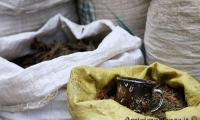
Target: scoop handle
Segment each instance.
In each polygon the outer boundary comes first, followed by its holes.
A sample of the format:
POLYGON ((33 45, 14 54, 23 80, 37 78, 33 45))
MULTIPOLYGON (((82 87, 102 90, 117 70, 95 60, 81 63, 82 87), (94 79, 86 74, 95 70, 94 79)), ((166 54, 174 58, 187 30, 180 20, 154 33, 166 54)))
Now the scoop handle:
POLYGON ((161 106, 163 102, 164 98, 163 92, 162 91, 158 89, 154 89, 153 92, 154 93, 158 93, 160 95, 160 99, 159 103, 157 107, 151 110, 151 112, 154 112, 158 110, 161 106))

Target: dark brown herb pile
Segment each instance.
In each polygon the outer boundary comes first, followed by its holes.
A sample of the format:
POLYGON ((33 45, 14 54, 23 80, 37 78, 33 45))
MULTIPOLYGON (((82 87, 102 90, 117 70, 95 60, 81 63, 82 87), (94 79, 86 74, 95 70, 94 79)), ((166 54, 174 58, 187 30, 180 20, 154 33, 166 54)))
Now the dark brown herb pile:
MULTIPOLYGON (((155 87, 159 89, 163 92, 164 96, 164 100, 163 103, 161 107, 158 111, 151 113, 152 112, 142 113, 143 115, 156 117, 162 120, 166 119, 166 117, 165 112, 170 111, 174 111, 182 109, 186 107, 187 107, 187 103, 185 99, 184 92, 183 90, 179 89, 175 89, 165 84, 163 85, 158 85, 155 87)), ((97 98, 100 99, 111 99, 115 100, 116 92, 115 93, 114 89, 116 90, 116 86, 114 86, 114 88, 98 89, 97 92, 97 98)), ((158 104, 160 99, 159 95, 153 95, 152 100, 152 108, 156 107, 158 104)))
POLYGON ((89 44, 87 44, 80 40, 75 43, 65 43, 55 42, 48 44, 43 42, 37 41, 35 38, 34 41, 31 45, 30 47, 32 50, 36 50, 37 52, 36 54, 32 54, 20 57, 13 60, 11 61, 18 65, 24 68, 26 68, 32 65, 42 62, 42 61, 51 60, 51 59, 59 57, 59 56, 71 54, 77 52, 91 51, 95 49, 95 48, 91 41, 89 44))

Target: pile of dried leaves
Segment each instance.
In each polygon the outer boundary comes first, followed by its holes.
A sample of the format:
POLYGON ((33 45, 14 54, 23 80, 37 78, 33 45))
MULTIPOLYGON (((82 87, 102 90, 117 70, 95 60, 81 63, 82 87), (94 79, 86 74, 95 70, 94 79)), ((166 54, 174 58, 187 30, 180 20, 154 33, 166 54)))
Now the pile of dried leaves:
MULTIPOLYGON (((163 92, 164 96, 164 100, 163 103, 161 107, 158 111, 151 113, 152 112, 142 113, 145 115, 153 116, 158 118, 162 120, 166 119, 165 112, 170 111, 175 111, 180 110, 186 107, 187 107, 187 103, 185 99, 184 91, 180 89, 175 89, 165 84, 166 85, 158 85, 155 87, 159 89, 163 92)), ((160 99, 159 95, 153 95, 152 102, 152 108, 154 105, 154 107, 158 104, 160 99)))
POLYGON ((71 54, 77 52, 91 51, 95 49, 95 48, 91 41, 89 44, 84 43, 82 40, 77 41, 77 43, 65 43, 55 42, 48 44, 43 42, 37 41, 35 38, 34 41, 31 45, 30 47, 32 50, 36 50, 38 52, 35 54, 31 54, 17 58, 16 59, 11 61, 20 66, 24 68, 26 68, 32 65, 39 63, 43 61, 50 60, 54 58, 56 58, 60 56, 65 55, 71 54))
MULTIPOLYGON (((163 92, 164 96, 164 100, 162 105, 160 109, 158 111, 151 113, 152 112, 142 113, 143 115, 156 117, 162 120, 165 120, 166 118, 165 112, 170 111, 176 111, 184 108, 187 107, 187 103, 185 99, 184 92, 183 90, 179 89, 175 89, 165 84, 163 85, 158 84, 155 88, 159 89, 163 92)), ((100 99, 111 99, 115 100, 116 92, 116 86, 112 87, 114 88, 98 89, 97 92, 97 98, 100 99)), ((152 100, 152 108, 155 108, 158 104, 160 99, 159 95, 153 95, 152 100)))

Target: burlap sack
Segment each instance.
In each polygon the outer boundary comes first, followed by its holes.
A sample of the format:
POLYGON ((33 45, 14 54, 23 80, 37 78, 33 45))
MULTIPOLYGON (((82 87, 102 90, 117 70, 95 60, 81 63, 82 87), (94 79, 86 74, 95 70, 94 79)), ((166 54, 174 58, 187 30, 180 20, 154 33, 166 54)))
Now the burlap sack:
POLYGON ((55 97, 54 98, 50 103, 45 106, 41 108, 37 109, 35 109, 24 111, 13 112, 1 111, 0 114, 0 120, 72 120, 71 116, 67 107, 67 99, 66 101, 67 96, 66 89, 62 89, 57 92, 55 97))
POLYGON ((97 20, 106 19, 110 20, 117 26, 119 26, 123 28, 129 32, 129 33, 134 34, 142 39, 143 39, 145 28, 147 11, 151 0, 78 0, 78 9, 80 21, 83 24, 87 24, 97 20))
POLYGON ((121 28, 113 25, 111 21, 106 20, 96 21, 88 25, 79 25, 70 21, 61 15, 59 14, 49 20, 40 30, 33 32, 28 32, 0 38, 0 65, 0 91, 5 91, 0 93, 1 98, 0 101, 0 111, 7 111, 11 112, 22 111, 41 108, 45 106, 55 97, 58 90, 68 82, 71 69, 74 67, 82 65, 96 66, 107 67, 112 67, 124 65, 128 65, 143 64, 143 56, 140 50, 141 43, 141 39, 135 36, 130 35, 130 34, 121 28), (92 51, 73 53, 75 54, 64 55, 51 60, 45 61, 31 66, 25 69, 9 61, 18 57, 26 55, 33 52, 30 48, 30 45, 33 41, 35 37, 40 41, 48 43, 55 41, 70 42, 75 42, 81 39, 89 39, 95 41, 99 39, 100 43, 96 49, 92 51))
POLYGON ((97 97, 97 89, 102 89, 107 85, 112 82, 116 82, 116 77, 118 76, 137 77, 135 78, 150 79, 155 81, 158 83, 164 83, 174 88, 184 88, 185 98, 189 106, 179 111, 170 111, 166 112, 166 118, 169 119, 182 119, 180 120, 189 119, 187 120, 193 119, 197 120, 200 119, 200 83, 188 74, 185 72, 180 71, 164 65, 159 63, 154 63, 149 66, 139 65, 133 66, 131 67, 125 66, 113 68, 99 68, 95 67, 81 66, 74 68, 71 72, 69 83, 67 85, 68 103, 68 107, 72 117, 75 120, 118 120, 147 119, 145 120, 151 119, 155 119, 148 116, 144 116, 133 111, 121 105, 115 101, 110 99, 98 100, 97 97))
POLYGON ((200 36, 199 32, 200 28, 200 16, 199 18, 200 13, 199 8, 200 1, 196 0, 152 0, 148 11, 147 18, 146 29, 145 34, 144 41, 146 52, 146 56, 147 64, 151 64, 155 62, 159 62, 165 64, 169 66, 189 73, 193 77, 200 82, 200 59, 199 61, 200 55, 200 41, 199 43, 200 36))
POLYGON ((78 23, 78 15, 76 9, 76 4, 75 0, 0 0, 0 37, 7 36, 20 33, 26 32, 30 32, 35 31, 39 29, 52 17, 59 13, 60 14, 72 21, 76 23, 78 23))

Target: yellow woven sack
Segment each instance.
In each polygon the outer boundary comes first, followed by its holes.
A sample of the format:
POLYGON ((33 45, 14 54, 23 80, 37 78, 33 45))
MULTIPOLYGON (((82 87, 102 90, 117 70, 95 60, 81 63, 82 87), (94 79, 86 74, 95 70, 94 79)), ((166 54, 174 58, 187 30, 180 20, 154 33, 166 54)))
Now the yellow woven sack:
POLYGON ((106 99, 100 100, 97 99, 97 94, 96 90, 101 89, 113 82, 115 82, 117 76, 136 77, 136 78, 149 79, 156 81, 158 83, 165 83, 172 87, 177 88, 182 87, 184 88, 185 98, 189 106, 179 111, 172 111, 166 112, 166 119, 195 120, 200 120, 200 83, 193 78, 185 72, 180 71, 169 67, 159 63, 154 63, 148 66, 141 65, 119 67, 115 68, 99 68, 95 67, 81 66, 74 68, 71 72, 70 79, 67 85, 68 103, 68 107, 71 115, 74 120, 136 120, 147 119, 145 120, 156 119, 155 118, 142 115, 135 112, 121 105, 115 101, 110 99, 106 99))

